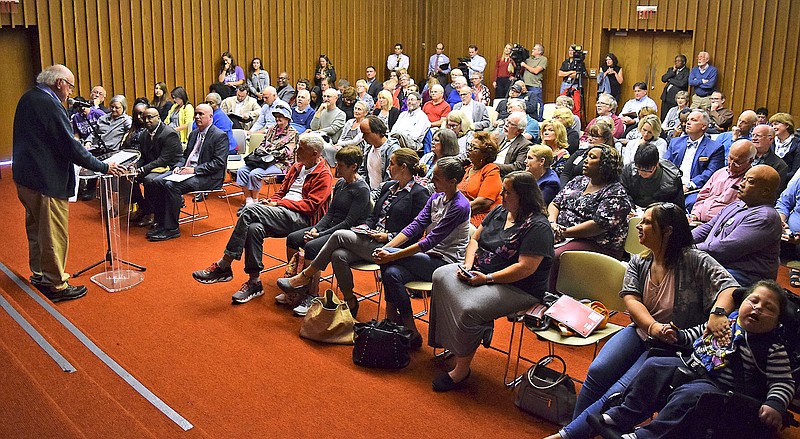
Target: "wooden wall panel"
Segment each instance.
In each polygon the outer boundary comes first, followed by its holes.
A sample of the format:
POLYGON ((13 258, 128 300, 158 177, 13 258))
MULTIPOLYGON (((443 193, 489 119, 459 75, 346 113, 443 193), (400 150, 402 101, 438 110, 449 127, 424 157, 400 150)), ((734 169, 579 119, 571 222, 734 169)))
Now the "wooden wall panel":
MULTIPOLYGON (((800 119, 800 81, 796 64, 800 50, 800 14, 789 13, 797 0, 569 0, 558 2, 543 0, 397 0, 390 2, 366 0, 347 0, 324 3, 312 0, 258 0, 243 2, 232 0, 22 0, 14 14, 0 13, 0 27, 37 26, 41 64, 66 63, 77 73, 78 94, 87 96, 93 84, 103 84, 111 95, 123 92, 127 97, 152 96, 153 83, 164 80, 170 88, 183 84, 194 103, 202 100, 209 84, 217 80, 220 53, 229 49, 244 69, 255 55, 261 57, 274 83, 280 70, 286 70, 294 82, 301 77, 311 78, 318 54, 329 54, 340 77, 353 81, 363 76, 365 65, 375 65, 381 78, 385 73, 385 60, 395 42, 402 42, 411 60, 411 75, 424 81, 427 60, 437 42, 443 42, 450 57, 466 56, 467 44, 477 44, 488 62, 486 83, 491 84, 494 62, 507 41, 519 42, 529 47, 540 41, 550 62, 545 78, 545 100, 553 101, 559 82, 556 73, 570 43, 581 43, 588 52, 587 69, 596 68, 608 45, 608 33, 616 31, 691 32, 694 42, 689 57, 693 65, 698 50, 708 50, 720 72, 720 84, 733 111, 765 105, 772 111, 790 111, 800 119), (637 4, 659 6, 655 18, 639 21, 635 9, 637 4)), ((591 77, 586 91, 591 109, 597 84, 591 77)), ((657 66, 658 73, 668 66, 657 66)))

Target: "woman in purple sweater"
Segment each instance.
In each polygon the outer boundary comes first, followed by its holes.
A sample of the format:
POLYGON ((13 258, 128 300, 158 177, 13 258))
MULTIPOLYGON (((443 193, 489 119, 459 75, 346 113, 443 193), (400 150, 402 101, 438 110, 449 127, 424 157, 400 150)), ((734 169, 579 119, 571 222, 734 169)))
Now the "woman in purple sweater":
POLYGON ((431 281, 433 272, 443 265, 463 262, 469 238, 470 205, 468 200, 457 188, 465 173, 464 167, 456 157, 445 157, 437 161, 434 167, 432 182, 436 191, 430 198, 423 209, 412 222, 383 247, 375 250, 373 254, 374 262, 381 265, 385 296, 387 317, 413 331, 414 335, 410 346, 416 350, 422 346, 422 338, 416 327, 410 300, 404 285, 412 281, 431 281), (428 233, 418 242, 404 248, 400 248, 411 236, 420 236, 424 229, 428 233))

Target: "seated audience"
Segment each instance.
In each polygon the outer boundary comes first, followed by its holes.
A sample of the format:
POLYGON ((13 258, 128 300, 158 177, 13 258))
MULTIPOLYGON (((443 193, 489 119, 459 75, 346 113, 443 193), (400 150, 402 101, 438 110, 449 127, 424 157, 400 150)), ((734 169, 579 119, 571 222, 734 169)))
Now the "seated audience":
MULTIPOLYGON (((709 122, 708 115, 701 110, 694 110, 688 116, 685 129, 686 135, 671 140, 664 158, 668 159, 681 170, 684 192, 695 191, 703 186, 715 171, 724 165, 724 158, 723 151, 720 145, 705 135, 709 122)), ((690 209, 697 195, 693 193, 686 196, 686 207, 690 209)))
MULTIPOLYGON (((303 228, 290 233, 286 238, 287 252, 287 261, 300 250, 304 250, 302 265, 297 268, 301 270, 314 260, 322 247, 336 230, 347 230, 364 222, 370 212, 370 191, 365 181, 358 175, 357 170, 363 159, 363 154, 360 148, 355 146, 347 146, 336 152, 336 162, 335 175, 338 179, 333 187, 333 197, 326 213, 315 225, 303 228)), ((354 318, 358 310, 358 302, 353 296, 347 299, 348 307, 354 318)), ((297 304, 291 296, 281 293, 276 298, 277 302, 283 304, 297 304)), ((319 276, 315 276, 308 291, 314 296, 318 292, 319 276)))
MULTIPOLYGON (((581 133, 575 128, 574 119, 575 115, 571 111, 566 108, 556 108, 552 116, 552 120, 556 120, 560 122, 565 129, 567 145, 567 149, 570 155, 579 149, 581 133)), ((568 100, 572 101, 569 97, 568 100)))
POLYGON ((418 92, 409 92, 406 98, 406 102, 407 110, 401 113, 391 131, 392 134, 401 134, 407 138, 415 150, 422 151, 423 147, 423 141, 431 125, 427 116, 420 108, 421 98, 418 92))
POLYGON ((491 101, 489 88, 482 82, 484 78, 483 73, 479 72, 472 72, 470 79, 471 84, 470 85, 475 94, 475 101, 483 104, 487 106, 491 106, 491 101))
POLYGON ((725 158, 727 156, 732 144, 738 140, 750 140, 752 131, 757 122, 757 114, 752 110, 745 110, 740 115, 737 121, 737 124, 732 127, 730 131, 723 132, 715 139, 723 148, 725 158))
MULTIPOLYGON (((773 281, 764 280, 757 283, 747 290, 745 299, 737 310, 727 315, 729 330, 720 336, 706 336, 706 323, 682 330, 668 326, 665 331, 676 347, 691 349, 691 355, 656 357, 649 358, 631 382, 620 405, 610 408, 601 416, 589 421, 601 428, 612 424, 617 431, 627 432, 634 431, 634 427, 657 414, 651 422, 635 430, 634 437, 685 437, 693 433, 688 427, 692 418, 700 415, 693 408, 701 403, 701 397, 717 394, 721 396, 736 391, 754 399, 759 405, 758 409, 738 407, 741 411, 735 424, 744 437, 774 437, 782 427, 795 391, 793 372, 779 326, 784 315, 787 300, 781 287, 773 281), (675 385, 675 377, 687 369, 695 372, 675 385), (759 365, 766 365, 766 372, 759 365)), ((718 413, 723 413, 727 408, 718 407, 718 413)))
POLYGON ((134 104, 131 117, 132 123, 130 128, 123 138, 121 146, 121 149, 125 149, 140 150, 140 137, 146 130, 143 119, 143 114, 149 105, 146 98, 137 98, 134 104))
POLYGON ((760 107, 755 110, 757 117, 757 125, 761 125, 764 124, 768 125, 769 123, 769 111, 767 107, 760 107))
POLYGON ((366 104, 368 109, 372 109, 375 103, 373 97, 368 93, 369 87, 367 83, 364 79, 360 79, 356 81, 357 100, 362 101, 366 104))
MULTIPOLYGON (((358 99, 355 89, 351 86, 347 86, 340 94, 340 98, 337 102, 337 107, 345 113, 345 119, 348 120, 353 118, 353 112, 354 106, 358 99)), ((339 81, 345 81, 344 79, 339 81)))
POLYGON ((310 105, 310 94, 308 90, 299 90, 296 95, 296 105, 292 109, 292 125, 299 134, 303 134, 311 129, 310 127, 316 112, 310 105))
MULTIPOLYGON (((279 73, 278 80, 278 87, 276 87, 277 98, 294 106, 296 97, 296 93, 298 90, 291 86, 290 79, 288 74, 286 71, 279 73)), ((308 80, 303 78, 300 82, 305 86, 308 84, 308 80)), ((263 90, 262 93, 262 99, 259 103, 263 106, 263 90)), ((306 86, 305 90, 309 90, 306 86)))
POLYGON ((561 95, 556 98, 555 102, 556 106, 556 110, 563 108, 568 109, 570 113, 572 113, 573 120, 573 124, 567 124, 563 122, 566 128, 572 128, 579 133, 582 127, 581 121, 579 116, 573 113, 575 102, 570 96, 561 95))
POLYGON ((795 261, 800 260, 800 252, 798 246, 800 243, 800 178, 792 179, 788 186, 780 195, 775 206, 782 221, 782 226, 784 235, 783 238, 786 242, 781 244, 781 257, 791 262, 785 265, 790 266, 789 275, 790 285, 794 288, 800 288, 800 268, 795 261))
POLYGON ((285 174, 294 162, 295 151, 298 140, 298 133, 290 123, 290 112, 287 104, 281 101, 274 109, 272 114, 277 122, 268 129, 262 142, 252 153, 245 157, 245 165, 239 168, 236 173, 236 184, 243 188, 245 195, 245 206, 257 203, 264 178, 269 175, 285 174))
POLYGON ((557 248, 553 265, 550 275, 550 292, 555 290, 560 255, 565 251, 578 250, 598 252, 620 259, 624 252, 623 248, 627 233, 627 217, 631 210, 632 206, 625 189, 619 181, 622 165, 620 156, 616 149, 610 146, 602 144, 590 147, 583 165, 583 175, 574 178, 563 187, 548 207, 549 219, 555 235, 556 243, 571 237, 569 242, 557 248))
POLYGON ((512 84, 509 89, 508 96, 504 98, 497 103, 496 110, 498 114, 497 118, 494 123, 494 126, 498 126, 502 124, 504 120, 508 117, 508 102, 512 99, 516 99, 520 97, 522 90, 522 86, 516 84, 512 84))
POLYGON ((677 105, 669 109, 665 117, 662 122, 662 128, 666 133, 669 138, 673 130, 680 125, 679 113, 688 107, 688 103, 689 95, 688 91, 681 90, 676 93, 675 98, 677 105))
POLYGON ((448 391, 462 386, 471 373, 470 364, 480 344, 488 345, 493 336, 493 320, 528 308, 541 301, 547 288, 547 278, 553 258, 553 235, 546 221, 545 206, 534 178, 526 172, 515 172, 508 175, 503 182, 503 204, 491 211, 474 233, 467 247, 464 267, 472 276, 466 277, 455 264, 449 264, 436 270, 433 275, 433 286, 428 343, 431 347, 448 349, 455 357, 455 367, 447 373, 433 379, 433 390, 439 392, 448 391))
POLYGON ((632 323, 609 339, 589 367, 586 379, 579 392, 572 422, 545 439, 588 439, 594 436, 586 417, 600 414, 609 396, 623 391, 638 373, 648 354, 647 338, 662 342, 674 342, 667 329, 672 324, 682 328, 694 326, 707 320, 714 324, 710 327, 715 334, 720 334, 726 320, 707 313, 714 306, 733 309, 732 291, 739 286, 726 270, 706 253, 692 248, 692 238, 687 218, 683 209, 670 203, 661 203, 649 206, 637 228, 640 243, 648 249, 642 254, 631 255, 621 293, 632 323))
POLYGON ((159 116, 162 121, 167 120, 167 114, 169 114, 169 109, 172 108, 172 103, 169 99, 168 95, 167 84, 161 82, 157 82, 155 87, 153 90, 153 99, 150 100, 150 105, 157 108, 159 116))
POLYGON ((773 150, 775 133, 774 129, 768 125, 758 125, 752 129, 751 139, 756 148, 756 155, 752 166, 763 164, 773 167, 779 174, 781 182, 779 188, 779 192, 784 190, 788 182, 788 165, 782 159, 777 156, 773 150))
POLYGON ((358 146, 361 151, 363 152, 365 145, 363 138, 363 134, 360 129, 361 123, 369 113, 369 108, 364 101, 359 101, 355 103, 354 110, 354 117, 346 122, 343 128, 342 133, 338 141, 334 146, 337 150, 343 147, 353 145, 358 146))
POLYGON ((220 110, 229 117, 232 123, 232 127, 236 129, 242 129, 247 130, 255 121, 261 112, 261 108, 255 98, 248 96, 248 86, 243 84, 237 87, 235 96, 232 96, 223 100, 220 106, 220 110))
POLYGON ((653 143, 646 143, 638 147, 633 162, 624 166, 621 174, 620 181, 631 199, 635 207, 644 208, 656 202, 670 202, 684 209, 684 197, 680 171, 672 162, 661 158, 658 149, 653 143))
POLYGON ((373 261, 381 266, 387 317, 413 332, 410 347, 415 350, 422 346, 422 337, 416 327, 414 314, 405 284, 414 281, 430 282, 434 271, 443 265, 463 262, 469 238, 469 227, 470 209, 469 202, 457 188, 465 173, 462 163, 456 157, 447 157, 436 162, 432 180, 435 190, 422 210, 413 221, 387 243, 373 252, 373 261), (413 238, 423 237, 418 243, 413 238))
POLYGON ((209 91, 216 93, 221 97, 220 100, 234 95, 236 87, 245 83, 246 78, 244 71, 241 66, 237 65, 231 53, 226 51, 221 55, 221 68, 218 77, 219 82, 212 85, 209 91))
POLYGON ((728 155, 728 165, 716 171, 701 189, 691 210, 691 219, 695 221, 708 222, 726 206, 737 199, 738 190, 744 178, 745 173, 751 168, 756 152, 755 146, 749 140, 739 140, 732 146, 728 155))
POLYGON ((525 128, 522 134, 523 137, 533 143, 538 143, 540 140, 540 127, 538 121, 529 114, 525 112, 525 103, 520 99, 509 99, 507 106, 510 118, 510 114, 518 113, 524 116, 525 124, 525 128))
POLYGON ((466 169, 466 175, 458 187, 464 194, 470 202, 471 212, 471 222, 475 227, 479 226, 487 213, 500 204, 500 193, 502 189, 502 182, 498 165, 494 163, 498 152, 498 146, 493 136, 485 132, 480 132, 475 134, 467 151, 467 157, 471 163, 466 169))
MULTIPOLYGON (((560 120, 556 118, 542 121, 541 128, 542 144, 550 148, 552 152, 552 163, 550 167, 558 177, 562 173, 567 162, 570 157, 568 150, 568 146, 567 133, 564 126, 560 120)), ((553 199, 547 200, 547 205, 553 199)), ((559 188, 562 186, 559 183, 559 188)))
MULTIPOLYGON (((277 286, 286 293, 293 294, 306 292, 315 276, 331 264, 339 288, 348 304, 354 301, 354 284, 350 265, 357 262, 372 261, 373 253, 394 238, 407 227, 424 207, 430 195, 426 189, 415 181, 415 176, 421 176, 424 172, 415 152, 407 148, 399 148, 391 154, 389 168, 393 179, 383 184, 371 214, 363 225, 368 230, 367 234, 357 233, 350 229, 344 229, 334 232, 318 253, 313 262, 294 277, 278 279, 277 286)), ((301 313, 307 308, 308 301, 295 309, 301 313)), ((411 241, 418 240, 421 236, 410 236, 411 241)))
MULTIPOLYGON (((602 93, 597 97, 596 105, 597 117, 589 122, 586 127, 586 133, 599 117, 610 117, 613 122, 613 128, 612 132, 614 138, 621 138, 624 134, 624 124, 615 113, 617 106, 617 101, 610 94, 602 93)), ((588 140, 585 134, 580 140, 583 142, 588 140)))
POLYGON ((102 86, 98 85, 93 87, 90 93, 90 101, 92 104, 92 108, 96 108, 101 110, 106 114, 110 113, 110 109, 104 105, 104 101, 106 96, 106 90, 102 86))
POLYGON ((158 108, 150 107, 145 110, 143 117, 146 133, 141 138, 140 149, 141 155, 135 166, 136 174, 132 188, 131 201, 137 203, 138 209, 129 221, 138 227, 150 227, 154 221, 152 199, 152 182, 162 174, 176 165, 182 154, 182 147, 178 133, 171 127, 161 121, 158 108), (145 190, 143 195, 140 184, 144 186, 145 190))
POLYGON ((583 175, 583 165, 588 151, 591 147, 604 144, 607 145, 613 144, 612 128, 611 123, 598 122, 588 128, 586 133, 587 141, 581 141, 579 149, 567 159, 559 176, 562 188, 574 178, 583 175))
POLYGON ((99 148, 104 146, 108 151, 114 151, 119 150, 123 139, 132 126, 132 118, 125 113, 127 110, 127 101, 125 97, 121 95, 115 95, 110 102, 110 113, 104 115, 97 120, 97 133, 91 131, 83 144, 89 149, 99 148))
POLYGON ((326 146, 322 156, 327 160, 329 165, 333 165, 336 148, 332 146, 338 141, 344 127, 346 120, 346 116, 344 112, 336 106, 338 95, 336 90, 329 88, 323 92, 323 103, 316 112, 310 126, 311 130, 321 135, 326 141, 326 146))
POLYGON ((213 125, 222 131, 227 135, 229 142, 230 153, 235 154, 238 148, 238 146, 232 132, 232 122, 224 112, 220 109, 221 101, 221 96, 213 92, 206 95, 205 102, 206 104, 211 106, 213 110, 213 125))
MULTIPOLYGON (((453 110, 457 104, 462 103, 460 92, 461 88, 468 88, 468 84, 467 79, 462 76, 457 76, 452 79, 451 90, 446 96, 445 99, 450 105, 453 110)), ((472 92, 470 90, 470 96, 472 96, 472 92)), ((453 74, 451 70, 451 78, 453 74)))
POLYGON ((146 234, 149 241, 162 241, 179 237, 178 220, 180 209, 184 202, 182 195, 190 191, 218 189, 224 181, 229 145, 228 137, 219 129, 213 125, 213 110, 209 104, 199 104, 195 110, 195 120, 197 127, 190 135, 188 144, 183 156, 176 164, 172 171, 168 171, 155 178, 151 184, 145 187, 145 193, 152 194, 151 201, 154 212, 155 227, 146 234), (183 181, 172 181, 165 178, 173 174, 178 175, 192 175, 183 181))
MULTIPOLYGON (((87 106, 82 106, 72 114, 71 119, 75 139, 84 142, 93 132, 92 125, 96 123, 100 118, 106 114, 100 108, 87 106)), ((82 103, 88 103, 82 97, 77 97, 75 100, 82 103)))
POLYGON ((361 123, 360 128, 363 138, 366 144, 364 151, 364 160, 359 170, 359 174, 363 177, 370 187, 374 201, 379 195, 383 183, 391 179, 388 168, 390 164, 390 158, 395 151, 400 148, 399 144, 397 140, 388 136, 388 128, 378 116, 367 116, 361 123))
POLYGON ((619 116, 623 123, 631 129, 635 127, 639 121, 638 112, 645 107, 649 107, 657 112, 657 105, 653 99, 648 96, 648 85, 644 82, 638 82, 633 86, 634 98, 627 101, 623 106, 622 110, 620 110, 619 116))
POLYGON ((523 135, 527 122, 527 115, 523 112, 512 112, 504 124, 502 140, 500 141, 499 148, 495 162, 498 166, 501 178, 512 172, 525 169, 525 163, 529 148, 533 144, 523 135))
MULTIPOLYGON (((652 143, 658 148, 660 157, 664 157, 667 149, 667 142, 661 137, 661 123, 656 114, 641 115, 638 124, 638 129, 630 131, 626 138, 617 140, 621 145, 621 153, 623 160, 623 166, 632 162, 636 151, 643 143, 652 143)), ((648 106, 643 109, 652 111, 648 106)))
POLYGON ((372 114, 379 118, 390 130, 395 124, 400 113, 399 109, 392 105, 393 100, 392 95, 388 90, 383 90, 378 93, 378 98, 376 103, 376 107, 372 114))
POLYGON ((287 102, 283 101, 277 97, 277 93, 275 87, 269 86, 263 90, 264 101, 258 118, 254 124, 250 127, 249 134, 258 134, 265 133, 267 129, 274 125, 276 121, 273 115, 273 111, 276 105, 282 103, 288 106, 287 102))
POLYGON ((268 237, 284 237, 293 232, 318 222, 327 210, 331 193, 333 180, 330 169, 320 155, 325 142, 320 136, 313 134, 304 134, 300 139, 296 153, 296 160, 287 173, 281 188, 277 191, 264 203, 251 204, 243 210, 229 239, 221 259, 205 269, 191 273, 194 279, 202 283, 229 282, 233 277, 231 266, 232 261, 241 259, 243 252, 245 257, 244 270, 249 278, 232 297, 232 304, 245 303, 263 294, 263 288, 259 276, 262 269, 263 240, 268 237))
POLYGON ((490 127, 491 123, 488 111, 485 105, 472 99, 473 92, 470 88, 465 86, 458 90, 461 101, 454 106, 453 109, 455 111, 459 110, 463 112, 471 122, 475 131, 481 131, 490 127))
POLYGON ((171 95, 173 102, 174 102, 163 122, 172 127, 180 134, 182 144, 186 144, 188 137, 194 118, 194 109, 188 98, 187 94, 184 88, 179 86, 172 90, 171 95))
POLYGON ((738 199, 724 208, 709 222, 695 228, 692 232, 696 248, 706 252, 723 265, 742 286, 747 286, 761 279, 775 279, 778 273, 782 221, 774 206, 780 179, 777 171, 767 165, 758 165, 747 171, 740 185, 738 199))
POLYGON ((727 131, 732 125, 733 114, 731 110, 724 107, 725 103, 725 95, 720 91, 715 91, 710 95, 711 106, 709 112, 709 117, 710 121, 708 131, 709 134, 717 134, 727 131))
POLYGON ((775 153, 788 165, 788 175, 790 180, 793 179, 798 169, 800 169, 800 136, 795 131, 795 127, 792 116, 787 113, 776 113, 768 120, 775 132, 775 153))
POLYGON ((451 108, 447 102, 443 100, 444 89, 441 85, 435 84, 428 90, 431 100, 423 105, 423 112, 427 115, 432 127, 440 128, 439 127, 447 126, 445 122, 447 116, 451 110, 451 108))
POLYGON ((454 110, 449 113, 447 117, 446 126, 448 128, 456 133, 459 146, 459 155, 465 155, 473 137, 474 133, 473 126, 469 119, 465 116, 463 112, 459 110, 454 110))
POLYGON ((526 171, 533 175, 542 194, 543 199, 546 204, 550 203, 561 189, 561 185, 558 176, 551 168, 553 160, 553 151, 548 145, 532 145, 529 149, 526 161, 526 171))
POLYGON ((420 159, 420 163, 426 166, 426 175, 420 179, 432 194, 434 192, 431 181, 433 174, 433 168, 436 162, 441 158, 459 155, 459 150, 457 137, 453 131, 446 128, 435 131, 432 137, 432 142, 431 151, 423 155, 420 159))

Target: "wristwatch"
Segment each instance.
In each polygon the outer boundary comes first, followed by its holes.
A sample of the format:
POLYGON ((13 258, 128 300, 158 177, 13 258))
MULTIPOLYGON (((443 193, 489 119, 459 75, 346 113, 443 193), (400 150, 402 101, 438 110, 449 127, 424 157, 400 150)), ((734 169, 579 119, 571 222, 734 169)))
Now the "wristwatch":
POLYGON ((715 307, 711 312, 712 315, 715 315, 726 316, 727 314, 726 310, 722 307, 715 307))
POLYGON ((494 284, 494 280, 492 275, 491 274, 487 274, 486 277, 486 283, 489 284, 494 284))

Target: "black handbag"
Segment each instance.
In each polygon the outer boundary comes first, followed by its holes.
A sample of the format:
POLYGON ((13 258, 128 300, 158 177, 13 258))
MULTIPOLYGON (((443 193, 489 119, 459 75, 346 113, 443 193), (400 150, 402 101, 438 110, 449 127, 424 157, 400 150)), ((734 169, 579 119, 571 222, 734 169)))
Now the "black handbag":
POLYGON ((263 151, 258 148, 252 153, 244 157, 244 161, 247 166, 251 168, 257 168, 266 169, 270 167, 276 160, 274 156, 270 152, 263 151))
POLYGON ((547 355, 534 364, 522 378, 515 401, 515 405, 524 411, 558 425, 565 425, 571 422, 573 413, 576 403, 576 392, 574 382, 566 373, 566 365, 563 359, 556 355, 547 355), (561 362, 562 366, 561 372, 546 367, 553 359, 561 362))
POLYGON ((353 354, 354 363, 363 367, 387 369, 398 369, 406 367, 410 363, 409 347, 413 332, 389 320, 376 321, 374 319, 368 322, 354 324, 355 336, 353 354))

